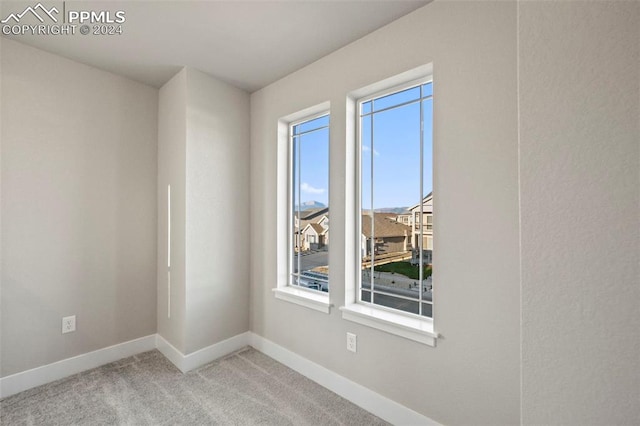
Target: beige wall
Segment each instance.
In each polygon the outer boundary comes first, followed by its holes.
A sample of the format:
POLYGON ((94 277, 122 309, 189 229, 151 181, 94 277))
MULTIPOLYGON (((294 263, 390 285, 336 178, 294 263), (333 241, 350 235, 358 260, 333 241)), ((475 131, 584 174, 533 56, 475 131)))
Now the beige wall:
POLYGON ((1 144, 2 158, 1 193, 2 238, 1 315, 2 356, 1 376, 8 375, 156 332, 156 202, 157 89, 8 40, 3 39, 1 84, 2 122, 1 144), (77 315, 77 332, 61 335, 61 317, 77 315))
POLYGON ((523 420, 525 424, 627 425, 640 423, 640 166, 640 103, 640 2, 521 2, 520 7, 520 77, 521 135, 520 146, 522 241, 522 322, 523 420))
POLYGON ((249 330, 249 243, 249 160, 249 94, 194 69, 187 69, 186 234, 186 308, 187 316, 186 353, 190 353, 249 330))
POLYGON ((249 94, 196 70, 185 68, 160 89, 160 112, 158 194, 159 237, 158 248, 158 332, 185 355, 249 330, 248 302, 249 298, 248 245, 248 199, 249 94), (171 313, 169 318, 167 274, 167 184, 171 184, 171 313))
POLYGON ((158 218, 157 273, 158 280, 157 297, 157 305, 158 333, 180 351, 185 352, 186 309, 185 264, 186 172, 186 138, 187 72, 184 68, 159 90, 158 121, 158 162, 157 189, 158 197, 157 210, 158 218), (168 251, 168 185, 171 185, 171 252, 168 251), (171 258, 171 266, 169 272, 168 261, 169 254, 171 258))
POLYGON ((247 145, 248 95, 194 70, 183 70, 159 91, 152 88, 2 38, 0 126, 1 376, 7 375, 156 332, 186 354, 247 329, 444 424, 635 424, 640 416, 640 344, 637 329, 640 312, 640 3, 630 2, 437 2, 425 7, 251 95, 251 152, 247 145), (346 93, 428 62, 434 62, 436 187, 435 253, 436 327, 443 336, 433 348, 342 320, 337 307, 344 303, 346 182, 346 93), (273 298, 276 273, 276 126, 278 118, 326 101, 331 101, 331 315, 319 313, 273 298), (172 276, 172 319, 167 319, 166 244, 166 184, 172 183, 172 276), (60 317, 77 314, 78 332, 61 335, 60 317), (358 334, 358 354, 345 351, 346 331, 358 334))
POLYGON ((294 73, 252 95, 251 194, 252 263, 251 274, 251 327, 254 332, 408 407, 445 424, 516 424, 520 417, 519 292, 516 55, 516 3, 503 2, 435 2, 294 73), (436 240, 435 257, 436 327, 443 336, 436 349, 341 319, 338 307, 344 304, 345 247, 345 219, 346 95, 354 90, 429 62, 434 63, 435 167, 436 220, 434 233, 448 236, 436 240), (330 298, 335 307, 328 315, 275 299, 272 290, 276 285, 276 153, 277 119, 326 101, 331 101, 331 201, 330 298), (358 337, 358 354, 346 352, 345 332, 355 332, 358 337))

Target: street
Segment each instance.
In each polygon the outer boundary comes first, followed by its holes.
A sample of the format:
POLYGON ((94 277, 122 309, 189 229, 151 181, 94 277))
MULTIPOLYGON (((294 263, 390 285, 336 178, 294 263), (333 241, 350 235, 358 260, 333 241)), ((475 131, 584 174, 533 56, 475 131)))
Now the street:
MULTIPOLYGON (((320 266, 328 266, 328 251, 308 251, 301 254, 300 261, 301 271, 308 271, 320 266)), ((297 256, 294 263, 294 272, 298 272, 297 256)))

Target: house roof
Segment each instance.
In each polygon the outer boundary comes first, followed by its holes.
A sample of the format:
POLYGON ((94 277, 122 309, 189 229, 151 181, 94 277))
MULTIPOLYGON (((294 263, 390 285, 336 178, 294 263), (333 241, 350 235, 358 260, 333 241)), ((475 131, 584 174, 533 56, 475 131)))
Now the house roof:
POLYGON ((322 234, 325 230, 322 226, 317 223, 310 223, 308 226, 312 227, 316 232, 318 235, 322 234))
POLYGON ((327 229, 323 228, 320 224, 316 223, 309 223, 303 228, 302 232, 304 233, 309 227, 313 229, 317 235, 323 235, 328 231, 328 227, 327 229))
MULTIPOLYGON (((317 209, 310 209, 302 212, 302 219, 300 222, 300 229, 304 230, 309 224, 317 224, 326 216, 328 220, 328 208, 321 208, 317 209)), ((297 211, 296 214, 297 217, 297 211)))
MULTIPOLYGON (((407 235, 411 235, 411 227, 407 226, 395 221, 395 215, 387 213, 375 213, 374 216, 375 220, 374 225, 375 237, 401 237, 407 235)), ((367 236, 371 235, 371 214, 362 214, 362 233, 367 236)))
MULTIPOLYGON (((328 215, 329 210, 328 206, 323 208, 316 208, 304 210, 300 212, 300 216, 303 221, 308 221, 322 215, 328 215)), ((296 210, 295 215, 295 217, 298 217, 298 213, 296 210)))
MULTIPOLYGON (((423 199, 422 204, 426 206, 424 212, 432 212, 433 208, 433 192, 428 193, 423 199)), ((410 211, 413 212, 420 206, 420 203, 419 203, 407 209, 410 211)))

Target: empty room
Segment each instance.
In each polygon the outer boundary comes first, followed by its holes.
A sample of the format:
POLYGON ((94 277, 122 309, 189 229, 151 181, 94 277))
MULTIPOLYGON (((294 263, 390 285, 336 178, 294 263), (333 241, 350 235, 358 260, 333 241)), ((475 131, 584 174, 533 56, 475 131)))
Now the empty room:
POLYGON ((38 1, 0 1, 0 425, 640 425, 640 2, 633 0, 532 0, 38 1))

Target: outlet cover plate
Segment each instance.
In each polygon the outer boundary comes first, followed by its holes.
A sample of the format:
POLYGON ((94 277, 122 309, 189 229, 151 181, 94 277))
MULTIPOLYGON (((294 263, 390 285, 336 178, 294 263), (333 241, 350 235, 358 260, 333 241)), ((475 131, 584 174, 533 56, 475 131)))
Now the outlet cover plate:
POLYGON ((347 350, 353 352, 357 352, 357 338, 356 334, 347 332, 347 350))
POLYGON ((63 317, 62 320, 62 332, 63 334, 73 332, 76 330, 76 317, 74 314, 73 316, 63 317))

